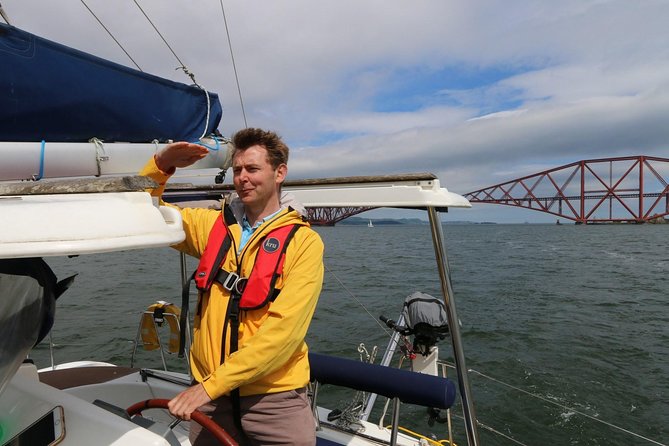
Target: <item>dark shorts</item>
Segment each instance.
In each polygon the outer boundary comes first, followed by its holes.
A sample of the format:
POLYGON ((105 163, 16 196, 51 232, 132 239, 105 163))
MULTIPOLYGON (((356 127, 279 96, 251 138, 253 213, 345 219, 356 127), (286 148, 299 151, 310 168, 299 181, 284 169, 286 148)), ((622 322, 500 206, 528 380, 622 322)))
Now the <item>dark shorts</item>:
MULTIPOLYGON (((205 405, 198 409, 211 418, 222 427, 241 445, 280 445, 313 446, 316 442, 315 431, 316 427, 313 415, 306 393, 306 388, 270 394, 256 395, 241 397, 240 402, 243 432, 239 432, 233 420, 232 402, 230 397, 224 396, 205 405)), ((214 445, 218 446, 218 442, 206 431, 197 424, 191 421, 191 428, 190 439, 193 446, 205 446, 214 445)))

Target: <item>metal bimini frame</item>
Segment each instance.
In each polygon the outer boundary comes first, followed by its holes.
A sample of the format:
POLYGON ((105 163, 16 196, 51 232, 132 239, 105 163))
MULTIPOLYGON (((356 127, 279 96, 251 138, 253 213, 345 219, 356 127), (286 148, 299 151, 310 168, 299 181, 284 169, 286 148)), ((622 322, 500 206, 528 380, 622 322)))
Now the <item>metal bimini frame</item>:
POLYGON ((468 444, 472 446, 480 445, 478 434, 476 417, 465 361, 464 352, 451 280, 447 256, 444 243, 443 231, 437 210, 433 207, 428 207, 428 212, 432 235, 433 244, 440 278, 443 299, 445 304, 450 332, 459 387, 461 394, 468 444))

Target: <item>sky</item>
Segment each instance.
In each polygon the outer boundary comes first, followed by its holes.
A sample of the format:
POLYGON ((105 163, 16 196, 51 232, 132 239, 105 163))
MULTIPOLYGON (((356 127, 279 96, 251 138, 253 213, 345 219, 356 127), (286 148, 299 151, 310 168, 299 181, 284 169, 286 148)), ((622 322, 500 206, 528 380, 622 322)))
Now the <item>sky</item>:
MULTIPOLYGON (((247 125, 278 131, 291 148, 288 179, 432 171, 444 187, 461 194, 582 159, 642 155, 669 157, 669 0, 458 0, 378 1, 342 0, 222 1, 225 22, 220 0, 0 0, 12 25, 46 38, 128 66, 134 65, 85 7, 84 1, 144 71, 189 84, 190 80, 178 69, 179 63, 138 8, 138 3, 200 84, 219 95, 224 111, 219 130, 228 136, 247 125), (232 47, 239 82, 237 86, 229 43, 232 47), (238 90, 241 94, 246 117, 244 121, 238 90)), ((507 222, 555 222, 553 215, 495 205, 475 205, 472 209, 448 213, 448 219, 507 222)))

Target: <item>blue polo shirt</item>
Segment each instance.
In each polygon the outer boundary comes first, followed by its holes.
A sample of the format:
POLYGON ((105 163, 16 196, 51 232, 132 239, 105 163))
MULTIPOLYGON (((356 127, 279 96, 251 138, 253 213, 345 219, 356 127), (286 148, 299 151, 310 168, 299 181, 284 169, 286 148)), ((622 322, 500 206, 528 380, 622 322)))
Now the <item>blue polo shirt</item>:
POLYGON ((238 253, 239 255, 257 228, 261 226, 263 223, 277 215, 283 209, 279 209, 279 210, 272 214, 267 216, 258 222, 252 227, 248 221, 246 215, 244 215, 241 224, 242 230, 241 235, 240 244, 238 248, 238 253))

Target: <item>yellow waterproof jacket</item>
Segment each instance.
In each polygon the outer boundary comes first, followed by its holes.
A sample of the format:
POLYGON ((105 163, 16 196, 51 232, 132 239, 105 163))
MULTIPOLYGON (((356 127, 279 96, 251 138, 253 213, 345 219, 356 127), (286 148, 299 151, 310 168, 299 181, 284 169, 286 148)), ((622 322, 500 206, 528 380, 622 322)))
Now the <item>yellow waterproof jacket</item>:
MULTIPOLYGON (((308 349, 304 340, 317 303, 323 280, 323 244, 318 234, 294 211, 284 210, 257 228, 239 255, 235 255, 233 251, 240 241, 242 227, 237 224, 229 226, 234 241, 223 265, 227 271, 237 271, 237 258, 241 264, 241 277, 248 277, 252 270, 261 240, 269 232, 278 227, 295 224, 303 226, 295 234, 287 249, 282 275, 275 284, 281 292, 274 302, 256 310, 241 311, 238 350, 230 356, 230 334, 226 332, 225 361, 220 365, 223 326, 230 328, 225 319, 230 293, 215 282, 210 291, 200 295, 194 320, 193 344, 190 351, 191 367, 194 378, 203 384, 208 395, 214 400, 238 387, 242 396, 286 391, 304 387, 309 381, 308 349)), ((173 247, 197 258, 203 253, 212 227, 221 211, 206 209, 185 208, 180 210, 187 239, 173 247)), ((157 181, 160 186, 152 192, 152 196, 162 196, 168 175, 159 170, 152 158, 140 173, 157 181)))

